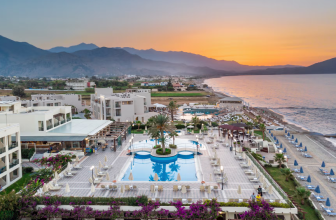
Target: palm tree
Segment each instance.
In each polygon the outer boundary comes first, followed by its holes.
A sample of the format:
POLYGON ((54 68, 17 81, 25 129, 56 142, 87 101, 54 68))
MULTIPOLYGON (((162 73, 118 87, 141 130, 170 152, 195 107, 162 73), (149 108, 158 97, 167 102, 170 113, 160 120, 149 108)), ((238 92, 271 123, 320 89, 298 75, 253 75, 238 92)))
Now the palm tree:
POLYGON ((138 126, 138 130, 140 130, 141 121, 136 121, 136 123, 138 126))
POLYGON ((149 133, 150 135, 155 134, 159 132, 160 133, 160 137, 162 144, 162 151, 165 152, 165 144, 164 131, 170 133, 174 132, 176 129, 176 128, 170 121, 168 116, 160 114, 161 115, 153 116, 153 120, 150 128, 149 129, 149 133))
POLYGON ((311 192, 304 187, 302 186, 300 186, 296 188, 296 196, 300 198, 301 200, 301 204, 304 205, 304 200, 310 196, 311 192))
POLYGON ((274 158, 275 162, 278 162, 279 166, 280 169, 281 167, 281 166, 285 161, 286 163, 286 159, 285 159, 283 154, 282 153, 278 153, 276 154, 275 154, 274 158))
POLYGON ((193 128, 196 128, 198 124, 200 124, 201 121, 200 120, 196 115, 194 118, 193 116, 191 120, 195 127, 193 128))
POLYGON ((171 114, 171 121, 174 121, 174 113, 176 110, 177 106, 176 101, 172 101, 168 104, 168 108, 171 114))
POLYGON ((173 138, 173 145, 175 145, 175 136, 179 136, 178 135, 175 131, 172 132, 171 133, 170 131, 169 136, 173 138))
POLYGON ((286 179, 287 182, 289 179, 290 176, 291 178, 293 171, 288 168, 284 168, 280 170, 283 175, 285 175, 286 179))
POLYGON ((246 126, 248 129, 252 129, 254 125, 252 122, 246 122, 246 126))
POLYGON ((264 124, 260 124, 259 127, 259 128, 262 132, 263 138, 263 140, 265 140, 264 135, 265 137, 266 126, 264 124))
POLYGON ((260 124, 262 120, 262 119, 260 115, 258 115, 258 117, 257 115, 255 120, 260 124))

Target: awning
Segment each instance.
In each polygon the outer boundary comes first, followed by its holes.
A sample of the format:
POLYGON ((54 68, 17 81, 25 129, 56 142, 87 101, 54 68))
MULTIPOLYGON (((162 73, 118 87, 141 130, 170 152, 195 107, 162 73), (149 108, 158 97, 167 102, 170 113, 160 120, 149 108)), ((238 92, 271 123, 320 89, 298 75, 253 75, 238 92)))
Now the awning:
POLYGON ((21 136, 21 141, 42 141, 53 142, 70 141, 82 141, 88 136, 21 136))

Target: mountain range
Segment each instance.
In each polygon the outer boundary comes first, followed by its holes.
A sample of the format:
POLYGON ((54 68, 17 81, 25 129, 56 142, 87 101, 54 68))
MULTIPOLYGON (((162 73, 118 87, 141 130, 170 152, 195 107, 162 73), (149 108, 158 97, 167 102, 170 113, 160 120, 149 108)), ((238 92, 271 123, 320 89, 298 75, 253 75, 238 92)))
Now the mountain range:
POLYGON ((195 75, 209 77, 215 77, 229 75, 247 75, 300 74, 323 73, 336 73, 336 58, 325 61, 306 67, 302 67, 289 65, 281 66, 252 66, 242 65, 234 61, 217 60, 191 53, 170 51, 168 52, 157 51, 152 49, 148 50, 139 50, 127 47, 121 48, 113 48, 99 47, 93 44, 87 44, 83 43, 69 47, 57 47, 46 50, 41 49, 25 42, 17 42, 4 37, 0 35, 0 75, 13 76, 19 76, 40 77, 44 76, 77 77, 88 75, 95 75, 106 76, 127 74, 138 75, 195 75))

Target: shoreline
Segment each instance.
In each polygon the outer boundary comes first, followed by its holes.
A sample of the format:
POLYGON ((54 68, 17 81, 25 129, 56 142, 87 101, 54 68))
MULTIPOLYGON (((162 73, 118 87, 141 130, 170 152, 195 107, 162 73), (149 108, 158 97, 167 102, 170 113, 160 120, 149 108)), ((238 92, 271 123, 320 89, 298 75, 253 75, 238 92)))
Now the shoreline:
MULTIPOLYGON (((287 120, 286 121, 286 116, 279 113, 269 108, 261 107, 254 107, 254 108, 265 111, 268 114, 275 117, 276 118, 280 119, 283 123, 288 129, 293 130, 299 133, 305 134, 309 137, 325 147, 333 151, 336 151, 336 145, 330 140, 327 139, 332 138, 336 138, 336 133, 335 135, 331 134, 323 134, 306 129, 298 124, 294 122, 287 120)), ((226 94, 222 92, 216 91, 208 84, 208 86, 219 99, 226 97, 233 97, 230 95, 226 94)), ((206 79, 221 78, 222 76, 221 77, 217 77, 203 78, 200 80, 204 83, 206 79)))

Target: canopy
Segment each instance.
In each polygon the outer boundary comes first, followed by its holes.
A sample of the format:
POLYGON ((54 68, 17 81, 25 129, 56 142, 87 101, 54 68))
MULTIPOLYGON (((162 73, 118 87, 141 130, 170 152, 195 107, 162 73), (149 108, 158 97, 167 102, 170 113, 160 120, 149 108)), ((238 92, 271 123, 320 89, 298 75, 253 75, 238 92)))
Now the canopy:
POLYGON ((218 127, 224 129, 229 130, 244 130, 244 128, 239 127, 231 125, 222 125, 218 127))
POLYGON ((244 123, 234 123, 230 125, 232 125, 232 126, 245 128, 246 126, 246 124, 244 123))
POLYGON ((162 104, 156 103, 154 104, 153 105, 157 108, 166 108, 167 106, 162 104))

